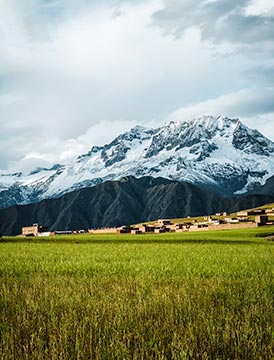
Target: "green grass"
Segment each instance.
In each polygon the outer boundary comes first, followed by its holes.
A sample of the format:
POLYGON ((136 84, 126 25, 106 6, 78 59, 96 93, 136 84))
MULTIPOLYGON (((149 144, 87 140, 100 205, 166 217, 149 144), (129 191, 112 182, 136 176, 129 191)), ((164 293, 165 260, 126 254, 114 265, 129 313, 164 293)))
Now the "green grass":
POLYGON ((0 244, 1 251, 0 274, 0 329, 1 359, 227 359, 274 359, 274 242, 269 240, 274 233, 274 226, 247 230, 234 230, 213 232, 145 235, 93 235, 63 236, 51 238, 3 238, 0 244))
POLYGON ((269 203, 261 206, 257 206, 259 207, 249 209, 249 210, 258 209, 270 209, 274 208, 274 203, 269 203))

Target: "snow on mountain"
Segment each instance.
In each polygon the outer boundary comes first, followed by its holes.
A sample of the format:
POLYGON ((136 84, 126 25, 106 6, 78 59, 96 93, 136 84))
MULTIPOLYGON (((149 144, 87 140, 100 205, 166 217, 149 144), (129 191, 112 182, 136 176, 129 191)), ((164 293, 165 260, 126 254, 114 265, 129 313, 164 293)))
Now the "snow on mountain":
POLYGON ((115 180, 128 175, 139 177, 147 175, 194 183, 224 194, 243 193, 263 183, 274 174, 274 143, 269 140, 256 130, 249 129, 237 119, 232 119, 222 116, 216 118, 211 116, 203 116, 187 121, 171 121, 166 125, 157 129, 150 129, 138 126, 119 136, 110 143, 103 146, 93 146, 89 152, 79 157, 69 165, 57 165, 50 169, 38 169, 27 175, 20 174, 0 175, 0 207, 4 207, 18 203, 22 204, 38 201, 42 199, 56 197, 73 190, 94 185, 109 180, 115 180))

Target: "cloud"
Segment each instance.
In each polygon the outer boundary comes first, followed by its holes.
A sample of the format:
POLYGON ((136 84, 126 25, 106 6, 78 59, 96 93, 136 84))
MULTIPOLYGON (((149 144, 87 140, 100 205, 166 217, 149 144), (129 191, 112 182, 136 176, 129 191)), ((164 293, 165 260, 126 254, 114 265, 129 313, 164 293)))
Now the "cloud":
POLYGON ((117 136, 131 128, 137 125, 137 121, 122 121, 124 122, 116 121, 111 122, 107 121, 103 121, 91 127, 87 130, 85 134, 79 136, 78 138, 74 138, 66 140, 64 145, 61 149, 59 160, 61 163, 69 161, 79 154, 83 154, 90 150, 91 144, 102 145, 113 140, 117 136))
POLYGON ((190 119, 198 116, 202 114, 212 115, 216 116, 223 115, 234 118, 240 118, 246 124, 259 130, 264 133, 264 135, 274 140, 274 101, 273 103, 274 95, 274 88, 255 88, 245 89, 236 92, 232 92, 214 99, 210 99, 202 102, 192 104, 179 109, 168 116, 167 121, 174 120, 190 119))
POLYGON ((172 113, 169 117, 179 121, 179 117, 184 118, 189 118, 198 116, 205 113, 217 116, 223 114, 233 117, 242 117, 246 118, 252 116, 256 116, 263 113, 270 113, 274 112, 274 104, 273 100, 274 96, 274 88, 261 89, 256 87, 249 89, 244 89, 237 92, 233 92, 226 94, 214 99, 210 99, 202 102, 192 104, 182 108, 172 113))
MULTIPOLYGON (((103 145, 107 142, 111 141, 120 134, 137 125, 137 121, 103 121, 98 124, 92 126, 83 134, 78 137, 74 137, 66 139, 61 139, 57 137, 41 137, 38 131, 35 135, 36 139, 30 143, 28 140, 28 134, 30 133, 35 134, 28 129, 27 128, 24 132, 25 141, 15 137, 17 144, 16 149, 20 149, 20 154, 25 153, 26 154, 18 164, 17 157, 17 152, 14 153, 14 158, 10 159, 6 167, 8 167, 8 172, 16 172, 20 171, 26 173, 38 167, 44 167, 49 168, 57 163, 66 163, 76 158, 76 157, 89 151, 93 145, 103 145), (33 151, 34 147, 37 151, 33 151)), ((0 150, 5 153, 5 148, 9 140, 2 139, 1 142, 0 150)))
POLYGON ((256 127, 274 140, 274 90, 273 86, 274 70, 274 43, 273 39, 274 27, 274 5, 272 0, 240 0, 236 2, 228 0, 188 0, 184 1, 174 0, 164 2, 164 6, 153 14, 154 25, 161 29, 166 36, 173 36, 178 39, 191 27, 199 29, 204 45, 216 50, 216 56, 223 56, 230 61, 236 57, 241 64, 240 54, 246 60, 246 69, 242 71, 241 76, 247 81, 243 88, 227 92, 220 96, 209 98, 203 101, 193 102, 172 113, 168 118, 184 119, 206 114, 218 115, 222 114, 233 117, 239 117, 251 126, 256 127))
MULTIPOLYGON (((168 32, 172 33, 176 36, 181 36, 190 27, 197 27, 201 32, 203 40, 209 40, 216 44, 226 42, 241 46, 241 51, 250 47, 254 50, 254 45, 259 45, 263 51, 272 53, 273 49, 274 17, 270 11, 262 13, 255 13, 257 4, 253 2, 253 8, 249 0, 239 0, 236 2, 229 0, 213 0, 215 1, 188 0, 184 1, 176 0, 164 1, 164 7, 154 13, 154 24, 168 32)), ((274 7, 272 2, 272 8, 274 7)))
POLYGON ((233 113, 237 116, 258 117, 258 122, 263 122, 261 115, 273 111, 270 100, 274 65, 272 53, 273 43, 271 36, 273 17, 269 0, 253 1, 241 0, 234 2, 226 0, 210 1, 149 0, 136 2, 131 0, 78 1, 68 0, 0 0, 0 118, 0 168, 22 166, 18 162, 40 164, 69 161, 72 157, 89 150, 93 145, 111 140, 114 136, 136 124, 162 124, 174 109, 183 108, 191 113, 214 113, 215 109, 211 102, 219 103, 219 113, 233 113))
POLYGON ((255 128, 262 132, 262 133, 273 141, 274 139, 274 130, 273 132, 274 124, 274 112, 270 113, 264 114, 261 114, 253 117, 249 117, 245 119, 245 121, 251 128, 255 128))

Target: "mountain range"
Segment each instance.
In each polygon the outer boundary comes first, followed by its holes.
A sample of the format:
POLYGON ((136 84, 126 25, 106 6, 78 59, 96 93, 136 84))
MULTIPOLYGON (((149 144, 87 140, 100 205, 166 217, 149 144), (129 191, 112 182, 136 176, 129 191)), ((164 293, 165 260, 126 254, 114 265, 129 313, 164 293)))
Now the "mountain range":
POLYGON ((48 226, 50 230, 69 230, 128 225, 161 218, 174 218, 212 214, 223 211, 232 212, 274 202, 274 175, 265 186, 260 187, 260 194, 252 193, 239 195, 228 198, 221 197, 215 193, 204 190, 192 184, 163 178, 143 177, 138 179, 131 176, 121 178, 119 181, 107 181, 90 188, 85 188, 68 193, 56 199, 48 199, 37 203, 25 205, 17 205, 0 210, 0 233, 7 235, 21 234, 21 227, 37 223, 48 226))
POLYGON ((138 126, 119 136, 109 143, 103 146, 93 146, 89 152, 80 156, 69 164, 62 165, 58 164, 49 169, 38 168, 27 174, 18 173, 0 175, 0 209, 15 205, 35 203, 45 199, 57 198, 73 191, 90 187, 127 176, 133 176, 137 178, 148 176, 156 178, 161 177, 169 180, 190 183, 199 187, 204 190, 226 197, 249 192, 265 184, 268 178, 274 175, 274 143, 259 132, 246 127, 239 119, 232 119, 222 116, 217 117, 203 116, 187 121, 172 121, 164 126, 155 129, 151 129, 138 126))
POLYGON ((123 134, 104 146, 93 146, 89 152, 80 156, 69 164, 56 164, 50 169, 38 168, 27 174, 0 174, 0 228, 0 232, 7 235, 18 234, 23 226, 38 222, 54 230, 81 229, 125 225, 163 218, 172 218, 210 214, 222 211, 232 212, 242 209, 261 205, 268 202, 274 202, 274 143, 257 131, 248 128, 238 119, 223 117, 202 116, 188 121, 171 121, 166 125, 153 130, 138 126, 123 134))

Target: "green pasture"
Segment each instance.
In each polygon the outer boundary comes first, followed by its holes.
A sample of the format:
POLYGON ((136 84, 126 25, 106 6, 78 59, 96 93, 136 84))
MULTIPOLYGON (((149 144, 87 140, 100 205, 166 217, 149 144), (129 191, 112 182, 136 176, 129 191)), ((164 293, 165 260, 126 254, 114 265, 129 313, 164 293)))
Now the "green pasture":
POLYGON ((136 235, 73 235, 48 238, 31 238, 5 237, 1 239, 0 286, 0 359, 227 359, 274 359, 274 227, 263 227, 254 229, 191 233, 136 235))

